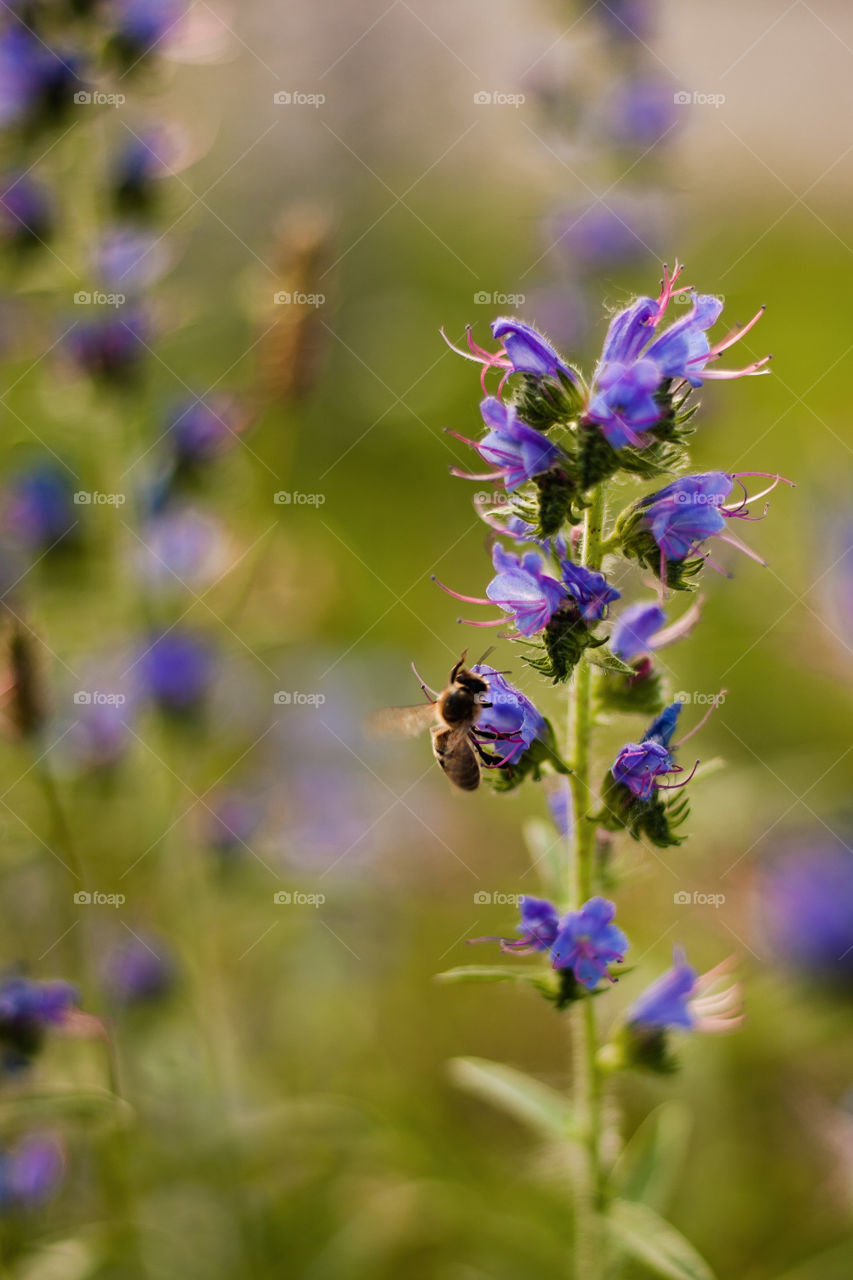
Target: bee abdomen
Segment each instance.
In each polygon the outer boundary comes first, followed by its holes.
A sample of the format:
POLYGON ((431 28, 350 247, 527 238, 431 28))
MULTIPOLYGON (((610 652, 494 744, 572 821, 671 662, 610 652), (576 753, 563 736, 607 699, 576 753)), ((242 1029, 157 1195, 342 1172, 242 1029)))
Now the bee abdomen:
POLYGON ((465 736, 460 735, 458 731, 444 727, 437 726, 431 730, 433 750, 436 760, 452 784, 465 791, 472 791, 478 788, 480 781, 480 767, 475 753, 465 736))

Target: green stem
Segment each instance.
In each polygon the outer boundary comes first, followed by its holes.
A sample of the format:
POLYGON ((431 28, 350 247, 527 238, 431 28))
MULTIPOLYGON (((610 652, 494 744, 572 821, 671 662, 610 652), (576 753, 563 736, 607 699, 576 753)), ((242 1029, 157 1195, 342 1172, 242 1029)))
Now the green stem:
MULTIPOLYGON (((575 1192, 575 1276, 584 1280, 599 1280, 603 1272, 603 1248, 600 1212, 602 1180, 601 1158, 602 1096, 601 1079, 596 1060, 597 1038, 595 1011, 592 999, 586 996, 577 1002, 573 1014, 573 1071, 575 1119, 584 1152, 578 1164, 575 1192)), ((577 910, 593 893, 596 825, 589 818, 591 791, 591 743, 593 731, 593 673, 590 664, 582 658, 569 691, 569 732, 573 773, 571 778, 576 819, 573 854, 570 870, 570 903, 577 910)), ((603 555, 602 534, 605 516, 605 493, 603 484, 596 491, 584 522, 581 563, 585 567, 600 571, 603 555)))

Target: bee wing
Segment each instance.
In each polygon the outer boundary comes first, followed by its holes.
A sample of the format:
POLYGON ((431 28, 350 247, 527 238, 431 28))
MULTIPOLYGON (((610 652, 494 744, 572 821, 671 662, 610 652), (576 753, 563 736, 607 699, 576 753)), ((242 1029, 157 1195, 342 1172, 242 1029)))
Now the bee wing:
POLYGON ((369 733, 373 736, 413 737, 423 732, 435 723, 437 713, 434 704, 426 703, 408 707, 389 707, 373 712, 367 719, 366 723, 369 733))

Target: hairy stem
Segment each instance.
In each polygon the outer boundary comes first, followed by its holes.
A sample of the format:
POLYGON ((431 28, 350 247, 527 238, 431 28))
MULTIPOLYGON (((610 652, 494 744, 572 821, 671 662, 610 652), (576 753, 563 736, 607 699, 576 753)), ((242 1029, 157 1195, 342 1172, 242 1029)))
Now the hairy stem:
MULTIPOLYGON (((595 1011, 592 999, 587 996, 576 1003, 573 1014, 573 1071, 575 1118, 584 1153, 578 1164, 575 1194, 575 1276, 580 1280, 598 1280, 602 1273, 604 1246, 600 1238, 601 1158, 601 1080, 596 1062, 597 1042, 595 1011)), ((575 813, 574 847, 570 871, 571 907, 578 908, 592 895, 594 875, 595 825, 589 818, 591 791, 591 747, 593 731, 592 667, 582 658, 569 691, 569 732, 573 773, 571 778, 575 813)), ((605 515, 605 494, 603 484, 596 491, 584 522, 581 563, 588 568, 599 571, 603 557, 602 532, 605 515)))

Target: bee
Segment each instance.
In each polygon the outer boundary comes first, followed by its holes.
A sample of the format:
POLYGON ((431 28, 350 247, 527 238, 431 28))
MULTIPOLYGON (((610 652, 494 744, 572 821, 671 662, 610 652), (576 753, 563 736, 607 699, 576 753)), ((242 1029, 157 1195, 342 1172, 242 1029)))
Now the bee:
MULTIPOLYGON (((488 701, 489 687, 487 679, 464 665, 468 651, 464 651, 450 673, 447 687, 438 695, 417 676, 422 689, 429 700, 426 704, 409 707, 390 707, 377 712, 370 718, 369 725, 373 732, 384 735, 413 736, 429 728, 435 759, 451 783, 462 791, 474 791, 479 787, 481 776, 481 762, 486 767, 498 767, 500 762, 483 749, 482 741, 514 736, 476 729, 483 710, 493 705, 488 701)), ((481 666, 487 654, 475 666, 481 666)))

